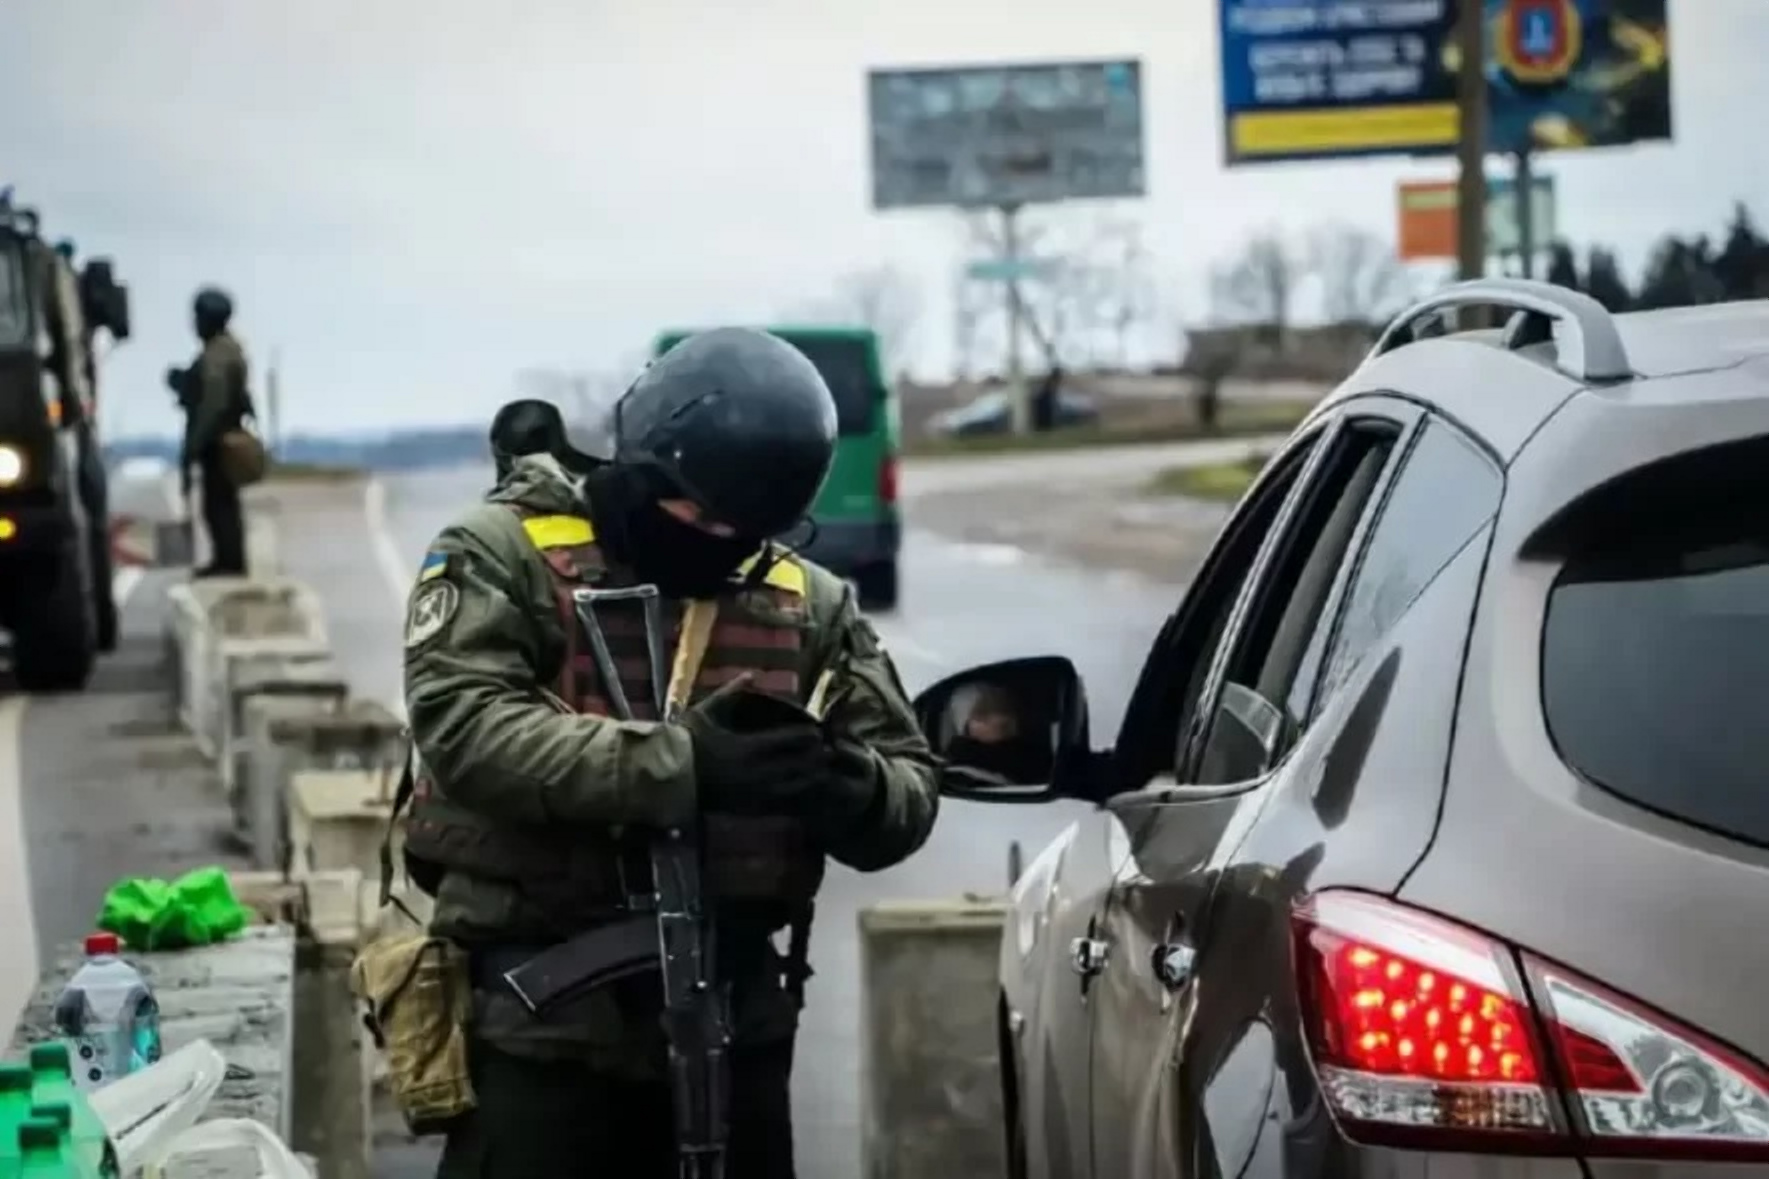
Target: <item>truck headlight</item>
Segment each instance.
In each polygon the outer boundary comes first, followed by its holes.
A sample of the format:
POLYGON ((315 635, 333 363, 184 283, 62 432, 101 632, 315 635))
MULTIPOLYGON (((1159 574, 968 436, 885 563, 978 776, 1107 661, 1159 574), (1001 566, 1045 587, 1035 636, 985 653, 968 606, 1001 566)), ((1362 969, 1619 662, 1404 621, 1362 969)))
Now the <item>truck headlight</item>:
POLYGON ((0 444, 0 487, 9 487, 17 484, 23 480, 25 472, 25 463, 23 454, 16 448, 0 444))

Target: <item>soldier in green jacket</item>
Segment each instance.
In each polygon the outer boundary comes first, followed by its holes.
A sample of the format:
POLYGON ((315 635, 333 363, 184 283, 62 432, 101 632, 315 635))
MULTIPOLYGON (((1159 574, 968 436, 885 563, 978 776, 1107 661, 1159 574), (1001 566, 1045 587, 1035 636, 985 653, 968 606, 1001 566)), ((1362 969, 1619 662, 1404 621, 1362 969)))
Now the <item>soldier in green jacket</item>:
POLYGON ((201 471, 203 517, 213 551, 212 563, 195 573, 198 577, 247 575, 245 527, 240 488, 234 484, 222 460, 222 436, 241 428, 244 419, 253 414, 246 355, 237 337, 229 330, 234 308, 230 296, 215 287, 204 287, 192 300, 192 323, 202 348, 188 368, 168 370, 167 379, 187 417, 180 459, 181 486, 186 496, 190 493, 192 467, 201 471))
POLYGON ((675 1148, 655 971, 592 990, 542 1019, 520 1004, 501 976, 539 951, 620 916, 647 864, 647 833, 696 821, 704 843, 703 883, 716 931, 715 965, 732 1003, 728 1177, 790 1179, 794 1175, 788 1089, 812 905, 828 857, 865 872, 889 868, 927 839, 937 812, 936 766, 890 658, 844 582, 773 540, 802 521, 830 469, 836 432, 833 399, 815 367, 788 344, 764 333, 727 328, 690 337, 648 368, 618 403, 607 427, 612 459, 590 459, 572 445, 512 458, 498 488, 435 539, 408 602, 404 687, 418 765, 415 798, 404 825, 406 870, 436 900, 430 931, 466 948, 474 990, 468 1059, 478 1105, 449 1125, 440 1176, 523 1179, 553 1174, 675 1175, 675 1148), (637 602, 600 606, 611 684, 570 604, 573 589, 657 585, 668 638, 679 628, 685 602, 715 600, 718 609, 687 712, 674 722, 657 719, 655 651, 647 658, 647 618, 637 602), (765 727, 746 722, 762 699, 811 706, 771 710, 765 727))

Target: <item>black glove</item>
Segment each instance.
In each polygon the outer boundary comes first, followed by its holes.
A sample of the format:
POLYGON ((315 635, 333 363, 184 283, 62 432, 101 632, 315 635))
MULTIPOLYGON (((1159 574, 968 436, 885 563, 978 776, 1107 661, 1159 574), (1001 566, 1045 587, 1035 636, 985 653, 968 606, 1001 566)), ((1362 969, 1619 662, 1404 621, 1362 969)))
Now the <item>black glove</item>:
POLYGON ((881 779, 876 758, 865 748, 838 739, 828 744, 824 774, 818 789, 806 797, 800 813, 810 821, 817 834, 826 841, 841 839, 866 822, 881 799, 881 779))
POLYGON ((718 691, 688 711, 681 719, 693 742, 696 778, 703 809, 738 814, 796 814, 804 805, 803 800, 828 773, 829 751, 819 723, 795 703, 738 685, 718 691))

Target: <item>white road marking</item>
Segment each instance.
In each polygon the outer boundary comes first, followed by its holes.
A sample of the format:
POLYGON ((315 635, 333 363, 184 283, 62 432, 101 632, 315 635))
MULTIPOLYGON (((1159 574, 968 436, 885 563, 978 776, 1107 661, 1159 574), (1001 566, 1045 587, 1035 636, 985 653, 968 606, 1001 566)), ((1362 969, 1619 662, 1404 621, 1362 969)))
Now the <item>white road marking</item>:
POLYGON ((22 696, 0 697, 0 847, 8 854, 0 854, 0 930, 5 930, 10 946, 0 970, 0 1013, 9 1021, 16 1020, 38 979, 37 937, 31 901, 29 862, 22 827, 22 756, 20 741, 28 699, 22 696))
MULTIPOLYGON (((414 580, 414 576, 392 535, 387 517, 385 484, 377 477, 371 476, 365 485, 362 508, 371 549, 385 584, 403 618, 407 598, 414 580)), ((408 719, 403 695, 396 695, 394 699, 385 701, 386 706, 403 721, 408 719)))
POLYGON ((413 579, 413 575, 392 536, 387 519, 385 484, 377 477, 370 477, 364 488, 363 510, 372 550, 384 581, 395 601, 403 610, 413 579))

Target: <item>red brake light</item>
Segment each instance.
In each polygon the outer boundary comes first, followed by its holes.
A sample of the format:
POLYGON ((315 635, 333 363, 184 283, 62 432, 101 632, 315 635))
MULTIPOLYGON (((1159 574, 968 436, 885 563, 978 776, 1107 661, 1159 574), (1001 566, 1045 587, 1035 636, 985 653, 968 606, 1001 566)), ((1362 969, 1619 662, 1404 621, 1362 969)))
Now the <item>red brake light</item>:
POLYGON ((1670 1158, 1769 1159, 1769 1071, 1591 981, 1525 954, 1526 985, 1517 954, 1506 945, 1448 921, 1364 894, 1332 891, 1315 895, 1299 906, 1292 918, 1303 1015, 1322 1092, 1347 1133, 1358 1140, 1417 1148, 1670 1158))
POLYGON ((886 504, 893 504, 897 502, 898 494, 898 458, 894 455, 886 455, 881 462, 878 477, 878 494, 881 501, 886 504))

